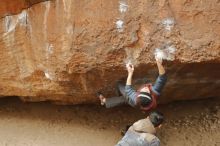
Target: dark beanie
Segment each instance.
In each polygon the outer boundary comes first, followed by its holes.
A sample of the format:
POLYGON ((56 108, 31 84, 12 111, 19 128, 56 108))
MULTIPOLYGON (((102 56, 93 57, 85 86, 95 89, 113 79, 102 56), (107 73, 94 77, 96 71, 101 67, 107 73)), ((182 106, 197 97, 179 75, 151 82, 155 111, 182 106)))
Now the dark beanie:
POLYGON ((150 94, 146 92, 140 92, 140 94, 138 96, 139 100, 139 104, 143 107, 149 106, 150 105, 152 101, 152 97, 151 94, 150 94))

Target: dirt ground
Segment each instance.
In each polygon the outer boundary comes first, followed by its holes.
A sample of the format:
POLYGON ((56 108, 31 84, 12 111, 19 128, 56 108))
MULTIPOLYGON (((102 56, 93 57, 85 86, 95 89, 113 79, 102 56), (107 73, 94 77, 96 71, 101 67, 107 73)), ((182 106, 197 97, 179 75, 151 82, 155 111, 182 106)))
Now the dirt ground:
MULTIPOLYGON (((49 103, 21 103, 18 99, 0 99, 0 146, 113 146, 121 138, 120 131, 127 124, 133 123, 135 121, 145 117, 145 115, 139 111, 126 106, 112 109, 106 109, 100 106, 96 105, 68 106, 63 106, 53 105, 49 103)), ((166 120, 162 128, 158 133, 158 136, 161 140, 161 146, 220 146, 220 99, 214 98, 205 100, 177 102, 165 105, 160 105, 159 110, 165 114, 166 120)))

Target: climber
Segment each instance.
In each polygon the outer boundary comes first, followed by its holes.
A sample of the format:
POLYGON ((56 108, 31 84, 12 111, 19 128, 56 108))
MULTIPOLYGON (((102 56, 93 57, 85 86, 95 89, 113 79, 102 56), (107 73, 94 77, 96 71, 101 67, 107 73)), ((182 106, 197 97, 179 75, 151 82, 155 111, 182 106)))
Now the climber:
POLYGON ((164 118, 162 113, 155 111, 153 112, 151 112, 147 118, 143 119, 140 120, 136 122, 131 126, 129 128, 122 139, 115 145, 117 146, 159 146, 160 144, 160 140, 155 136, 156 132, 156 128, 157 129, 161 128, 164 118))
POLYGON ((109 108, 117 106, 122 104, 127 103, 133 107, 139 107, 143 112, 148 111, 154 108, 156 108, 157 102, 157 98, 161 93, 162 90, 165 85, 167 79, 166 77, 165 70, 162 64, 162 59, 155 58, 159 72, 159 76, 158 76, 154 85, 150 84, 145 84, 137 91, 134 90, 132 86, 132 78, 134 70, 134 66, 130 63, 129 62, 126 66, 128 72, 127 83, 126 81, 126 86, 124 85, 120 82, 117 83, 117 87, 119 92, 119 94, 117 97, 105 98, 103 94, 100 92, 97 93, 97 97, 98 95, 100 102, 101 100, 101 105, 105 105, 106 108, 109 108))

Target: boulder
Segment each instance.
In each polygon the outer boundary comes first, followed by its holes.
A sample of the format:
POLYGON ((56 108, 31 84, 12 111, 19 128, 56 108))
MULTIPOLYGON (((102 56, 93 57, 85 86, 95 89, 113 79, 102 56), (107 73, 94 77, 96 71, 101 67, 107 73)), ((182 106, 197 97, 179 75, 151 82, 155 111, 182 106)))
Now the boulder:
POLYGON ((130 0, 113 0, 109 1, 97 0, 90 1, 84 0, 53 0, 49 1, 39 0, 20 0, 14 1, 2 0, 0 10, 0 97, 17 96, 26 101, 50 101, 61 104, 72 104, 93 103, 97 102, 96 92, 101 91, 108 97, 115 95, 115 84, 117 80, 125 80, 127 75, 125 64, 130 61, 135 65, 134 84, 145 78, 154 82, 158 73, 155 61, 155 56, 163 58, 167 70, 168 80, 167 84, 160 99, 160 103, 164 103, 176 100, 180 100, 215 97, 220 95, 220 0, 209 1, 205 0, 160 0, 156 1, 130 0))

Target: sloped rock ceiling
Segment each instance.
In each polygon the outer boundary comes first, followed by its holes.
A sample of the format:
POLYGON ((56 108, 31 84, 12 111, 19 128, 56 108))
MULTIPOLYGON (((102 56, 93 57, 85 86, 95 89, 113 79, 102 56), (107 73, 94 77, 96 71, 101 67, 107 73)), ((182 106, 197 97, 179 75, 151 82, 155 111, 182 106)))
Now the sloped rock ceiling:
POLYGON ((5 0, 1 0, 0 9, 0 92, 1 97, 8 96, 18 96, 25 101, 44 101, 49 100, 57 103, 70 104, 93 103, 97 101, 95 94, 98 90, 103 91, 106 96, 114 96, 114 91, 115 81, 119 79, 126 79, 127 73, 125 69, 125 63, 129 61, 135 64, 135 70, 134 83, 145 76, 153 82, 157 75, 157 70, 154 58, 155 54, 160 55, 164 58, 169 79, 160 102, 167 102, 175 100, 203 98, 220 96, 220 0, 160 0, 156 1, 152 0, 64 0, 54 0, 50 1, 36 0, 19 0, 13 1, 5 0))

